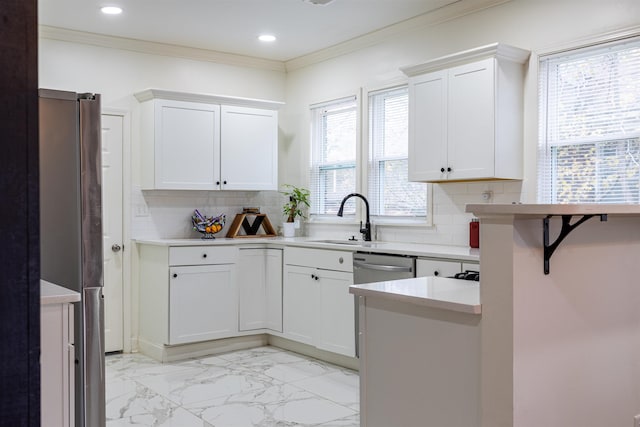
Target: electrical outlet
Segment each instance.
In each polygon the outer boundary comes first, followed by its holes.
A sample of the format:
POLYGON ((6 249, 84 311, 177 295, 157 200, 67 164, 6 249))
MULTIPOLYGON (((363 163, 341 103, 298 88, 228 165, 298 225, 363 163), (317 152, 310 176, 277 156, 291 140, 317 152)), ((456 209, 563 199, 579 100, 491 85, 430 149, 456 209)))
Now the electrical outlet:
POLYGON ((633 427, 640 427, 640 414, 634 416, 634 420, 633 427))

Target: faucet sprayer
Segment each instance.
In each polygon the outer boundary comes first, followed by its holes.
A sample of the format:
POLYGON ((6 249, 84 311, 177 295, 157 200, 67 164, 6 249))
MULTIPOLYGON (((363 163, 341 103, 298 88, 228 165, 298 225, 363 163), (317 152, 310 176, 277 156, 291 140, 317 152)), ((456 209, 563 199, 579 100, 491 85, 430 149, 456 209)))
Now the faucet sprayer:
POLYGON ((362 199, 365 204, 366 210, 366 221, 364 229, 360 220, 360 232, 362 233, 364 241, 371 241, 371 234, 370 213, 368 199, 367 201, 366 197, 358 193, 352 193, 343 198, 338 211, 337 216, 342 217, 343 215, 344 205, 347 200, 352 197, 358 197, 362 199))

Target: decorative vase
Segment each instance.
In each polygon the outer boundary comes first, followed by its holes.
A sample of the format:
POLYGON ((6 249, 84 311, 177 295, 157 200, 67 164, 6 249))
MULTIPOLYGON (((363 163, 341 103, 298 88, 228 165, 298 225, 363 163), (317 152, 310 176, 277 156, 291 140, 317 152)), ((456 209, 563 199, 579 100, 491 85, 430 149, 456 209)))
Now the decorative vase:
POLYGON ((283 224, 283 233, 284 237, 295 237, 295 223, 291 222, 286 222, 284 223, 283 224))

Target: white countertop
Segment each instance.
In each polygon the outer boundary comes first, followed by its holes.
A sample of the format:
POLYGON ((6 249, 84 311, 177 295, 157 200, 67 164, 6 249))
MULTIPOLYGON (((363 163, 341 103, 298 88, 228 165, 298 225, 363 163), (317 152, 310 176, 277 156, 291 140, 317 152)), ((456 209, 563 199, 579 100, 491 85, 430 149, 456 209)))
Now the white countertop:
POLYGON ((467 204, 465 210, 479 217, 485 216, 504 215, 508 215, 532 217, 544 217, 548 215, 598 215, 602 214, 613 215, 640 216, 640 205, 636 204, 467 204))
POLYGON ((302 237, 294 238, 271 237, 267 238, 218 238, 210 240, 198 239, 137 239, 136 243, 143 244, 169 246, 250 245, 290 246, 324 249, 341 250, 354 252, 358 251, 406 255, 422 257, 447 258, 470 261, 479 261, 479 250, 467 247, 395 242, 381 242, 377 241, 369 242, 360 241, 350 242, 345 239, 343 243, 324 242, 321 240, 330 240, 339 241, 339 239, 324 239, 316 237, 302 237))
POLYGON ((40 305, 57 304, 79 302, 81 298, 80 293, 68 289, 44 280, 40 280, 40 305))
POLYGON ((418 305, 466 313, 477 314, 481 313, 479 282, 439 277, 422 277, 416 278, 397 280, 350 286, 350 293, 358 296, 382 298, 418 305))

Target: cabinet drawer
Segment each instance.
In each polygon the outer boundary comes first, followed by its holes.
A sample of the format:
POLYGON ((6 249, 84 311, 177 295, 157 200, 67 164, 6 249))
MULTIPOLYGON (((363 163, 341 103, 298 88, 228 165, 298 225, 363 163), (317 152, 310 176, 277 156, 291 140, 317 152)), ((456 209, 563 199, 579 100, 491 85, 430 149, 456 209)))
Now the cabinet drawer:
POLYGON ((480 271, 480 267, 479 263, 476 263, 468 261, 467 262, 463 262, 462 267, 462 271, 470 270, 475 271, 480 271))
POLYGON ((349 272, 353 272, 353 256, 352 252, 314 249, 300 248, 285 248, 284 259, 284 264, 293 265, 304 266, 322 269, 349 272))
POLYGON ((185 247, 169 247, 169 265, 196 265, 219 264, 231 264, 236 262, 239 250, 235 247, 222 247, 200 246, 187 246, 185 247))
POLYGON ((448 277, 452 276, 462 271, 462 262, 455 260, 433 259, 418 259, 416 262, 416 277, 422 277, 433 276, 448 277))

